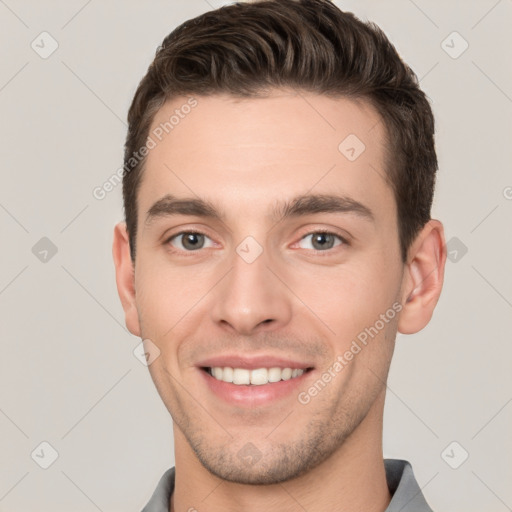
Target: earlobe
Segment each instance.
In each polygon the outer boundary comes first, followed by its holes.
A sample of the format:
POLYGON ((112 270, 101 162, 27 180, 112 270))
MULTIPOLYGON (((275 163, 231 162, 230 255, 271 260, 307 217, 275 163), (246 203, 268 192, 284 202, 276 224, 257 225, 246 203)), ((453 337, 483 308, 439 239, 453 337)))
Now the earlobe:
POLYGON ((140 328, 135 298, 134 273, 134 267, 131 258, 129 240, 125 222, 121 222, 116 225, 114 229, 114 233, 112 251, 116 274, 116 281, 118 293, 125 313, 125 319, 126 325, 129 331, 136 336, 140 337, 140 328))
POLYGON ((398 332, 405 334, 413 334, 424 328, 430 320, 440 295, 443 283, 446 258, 446 251, 443 225, 437 220, 432 219, 424 227, 417 237, 410 249, 405 271, 402 289, 402 302, 403 306, 398 325, 398 332))

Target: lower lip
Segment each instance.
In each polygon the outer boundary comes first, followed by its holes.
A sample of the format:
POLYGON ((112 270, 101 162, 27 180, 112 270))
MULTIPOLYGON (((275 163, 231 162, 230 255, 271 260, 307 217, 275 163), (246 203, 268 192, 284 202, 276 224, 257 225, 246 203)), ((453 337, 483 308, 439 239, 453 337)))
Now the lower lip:
POLYGON ((219 397, 230 404, 249 408, 264 405, 284 398, 295 392, 304 385, 304 380, 310 374, 312 370, 304 372, 301 376, 262 385, 238 385, 222 381, 215 378, 206 371, 199 369, 207 385, 212 392, 219 397))

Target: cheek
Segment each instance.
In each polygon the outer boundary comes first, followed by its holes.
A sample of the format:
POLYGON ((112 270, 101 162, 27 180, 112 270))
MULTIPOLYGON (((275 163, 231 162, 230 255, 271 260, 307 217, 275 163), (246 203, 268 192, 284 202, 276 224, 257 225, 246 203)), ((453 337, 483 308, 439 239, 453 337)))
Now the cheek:
POLYGON ((366 258, 355 264, 348 264, 337 267, 311 267, 310 272, 302 273, 300 279, 290 273, 288 277, 288 282, 294 282, 292 288, 317 321, 321 321, 327 325, 339 345, 337 349, 341 348, 366 328, 374 325, 379 319, 381 314, 385 314, 395 301, 399 288, 399 281, 396 270, 392 268, 392 264, 381 263, 376 257, 370 261, 366 258))
POLYGON ((149 262, 144 264, 141 257, 141 263, 136 269, 136 301, 138 311, 145 329, 145 336, 160 338, 173 335, 170 331, 188 316, 190 312, 198 306, 201 299, 209 289, 208 282, 196 272, 181 268, 172 268, 168 266, 149 262))

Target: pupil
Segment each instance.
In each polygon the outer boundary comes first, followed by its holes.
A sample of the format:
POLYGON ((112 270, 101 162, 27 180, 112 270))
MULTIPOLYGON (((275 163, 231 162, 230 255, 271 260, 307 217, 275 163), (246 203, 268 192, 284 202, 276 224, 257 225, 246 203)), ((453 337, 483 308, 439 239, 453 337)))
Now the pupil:
POLYGON ((322 243, 322 239, 327 239, 325 238, 332 237, 333 236, 325 233, 318 233, 313 239, 313 243, 315 246, 315 243, 319 243, 319 248, 321 249, 327 247, 325 246, 329 246, 329 249, 331 244, 327 243, 322 243))
POLYGON ((183 242, 184 247, 193 248, 191 249, 196 249, 202 245, 198 242, 197 238, 202 236, 201 234, 197 233, 190 233, 185 236, 184 243, 183 242), (189 247, 188 244, 192 244, 189 247))

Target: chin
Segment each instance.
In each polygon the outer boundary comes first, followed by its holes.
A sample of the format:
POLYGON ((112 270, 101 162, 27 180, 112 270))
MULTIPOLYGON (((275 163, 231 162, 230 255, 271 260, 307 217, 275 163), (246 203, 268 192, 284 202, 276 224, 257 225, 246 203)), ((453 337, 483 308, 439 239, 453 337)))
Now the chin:
POLYGON ((322 462, 330 455, 310 444, 310 450, 303 441, 293 446, 282 445, 270 446, 267 453, 262 453, 251 443, 246 443, 240 450, 232 452, 228 449, 221 450, 221 454, 206 453, 202 451, 196 451, 197 456, 203 466, 213 475, 223 480, 244 485, 269 485, 282 483, 296 478, 309 471, 322 462))

